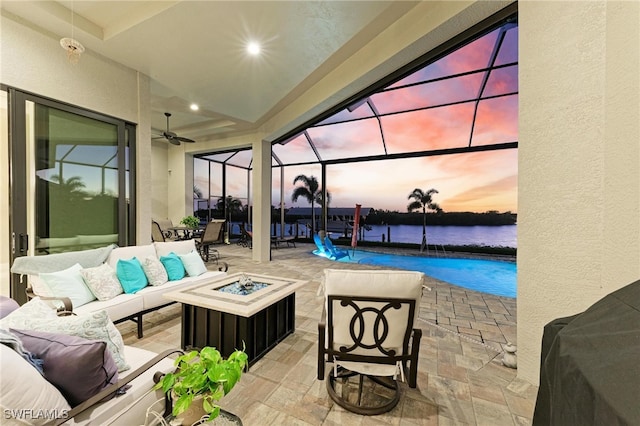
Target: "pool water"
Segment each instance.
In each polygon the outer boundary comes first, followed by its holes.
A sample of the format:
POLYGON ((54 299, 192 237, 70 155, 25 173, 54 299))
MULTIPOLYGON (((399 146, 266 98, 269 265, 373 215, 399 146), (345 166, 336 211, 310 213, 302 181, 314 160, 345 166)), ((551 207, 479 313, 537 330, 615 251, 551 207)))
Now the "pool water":
POLYGON ((378 253, 356 250, 355 253, 350 249, 350 257, 341 258, 337 262, 358 263, 392 267, 423 272, 427 275, 458 286, 481 292, 514 298, 516 297, 516 262, 478 259, 435 257, 408 256, 378 253))

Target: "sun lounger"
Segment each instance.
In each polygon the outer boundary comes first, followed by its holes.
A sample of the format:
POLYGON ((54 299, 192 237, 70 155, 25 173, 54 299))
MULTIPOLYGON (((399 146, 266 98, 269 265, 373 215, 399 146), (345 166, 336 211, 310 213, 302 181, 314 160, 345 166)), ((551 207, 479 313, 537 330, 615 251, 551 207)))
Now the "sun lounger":
POLYGON ((348 257, 349 255, 348 251, 338 248, 335 247, 329 237, 327 236, 324 241, 324 244, 326 248, 326 252, 330 258, 335 260, 339 259, 343 257, 348 257))
POLYGON ((294 248, 296 247, 295 242, 295 237, 293 236, 282 237, 272 236, 271 239, 271 243, 276 250, 280 245, 281 244, 286 244, 289 248, 292 244, 294 248))
POLYGON ((317 247, 317 248, 313 253, 317 255, 324 255, 329 256, 329 255, 322 239, 318 234, 314 234, 313 237, 315 243, 317 247))

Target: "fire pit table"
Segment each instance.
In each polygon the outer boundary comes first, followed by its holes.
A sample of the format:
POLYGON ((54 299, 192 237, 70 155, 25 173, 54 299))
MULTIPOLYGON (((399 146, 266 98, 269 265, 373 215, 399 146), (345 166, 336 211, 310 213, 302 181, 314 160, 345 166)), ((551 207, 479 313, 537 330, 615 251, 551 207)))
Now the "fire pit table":
POLYGON ((181 344, 184 349, 212 346, 217 348, 224 357, 229 356, 233 351, 245 347, 250 366, 295 330, 295 291, 306 283, 305 281, 255 274, 236 273, 220 277, 204 280, 184 289, 163 294, 165 298, 182 303, 182 327, 181 344))

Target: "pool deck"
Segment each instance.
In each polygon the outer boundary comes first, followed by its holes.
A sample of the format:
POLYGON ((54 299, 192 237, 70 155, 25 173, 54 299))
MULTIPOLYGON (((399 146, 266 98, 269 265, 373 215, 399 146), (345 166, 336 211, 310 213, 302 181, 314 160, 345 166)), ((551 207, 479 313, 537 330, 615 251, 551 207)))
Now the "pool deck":
MULTIPOLYGON (((516 300, 472 291, 428 277, 426 283, 433 291, 425 291, 420 308, 420 326, 423 332, 421 344, 417 388, 412 389, 403 384, 403 395, 399 404, 390 412, 380 416, 366 417, 350 413, 333 403, 327 395, 325 382, 316 380, 317 323, 322 310, 322 298, 316 294, 325 268, 344 269, 390 269, 385 267, 334 262, 311 254, 316 245, 297 243, 297 248, 282 248, 272 251, 273 262, 262 264, 251 260, 251 250, 237 245, 217 246, 223 260, 229 264, 229 272, 250 272, 309 281, 296 294, 296 330, 254 365, 222 403, 222 407, 241 417, 245 426, 262 425, 473 425, 530 425, 538 387, 516 377, 516 370, 501 365, 503 344, 516 341, 516 300)), ((133 322, 117 325, 127 344, 158 352, 180 346, 180 305, 174 305, 145 316, 145 338, 137 339, 133 322)))

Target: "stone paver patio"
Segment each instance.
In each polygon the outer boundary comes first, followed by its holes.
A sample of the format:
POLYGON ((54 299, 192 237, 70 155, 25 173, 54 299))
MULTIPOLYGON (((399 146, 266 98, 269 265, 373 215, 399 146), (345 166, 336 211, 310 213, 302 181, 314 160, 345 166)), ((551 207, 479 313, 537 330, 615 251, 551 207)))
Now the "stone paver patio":
MULTIPOLYGON (((346 411, 332 402, 326 393, 325 382, 316 380, 316 363, 317 325, 321 312, 322 298, 316 294, 325 268, 346 269, 386 269, 368 265, 338 263, 310 254, 316 246, 298 243, 296 248, 282 248, 272 251, 273 262, 262 264, 251 260, 251 250, 237 245, 217 246, 224 261, 228 263, 230 272, 244 271, 307 280, 308 284, 296 293, 296 330, 255 364, 234 389, 221 403, 224 408, 241 417, 245 426, 280 425, 483 425, 530 425, 538 387, 516 378, 516 370, 502 366, 502 347, 508 342, 516 342, 516 300, 468 290, 428 277, 426 283, 433 291, 425 291, 421 302, 419 324, 423 332, 420 351, 418 386, 415 390, 403 384, 403 394, 399 404, 390 412, 380 416, 364 417, 346 411)), ((135 324, 130 322, 117 325, 127 344, 158 352, 180 346, 180 306, 176 304, 145 316, 144 339, 136 339, 135 324)))

